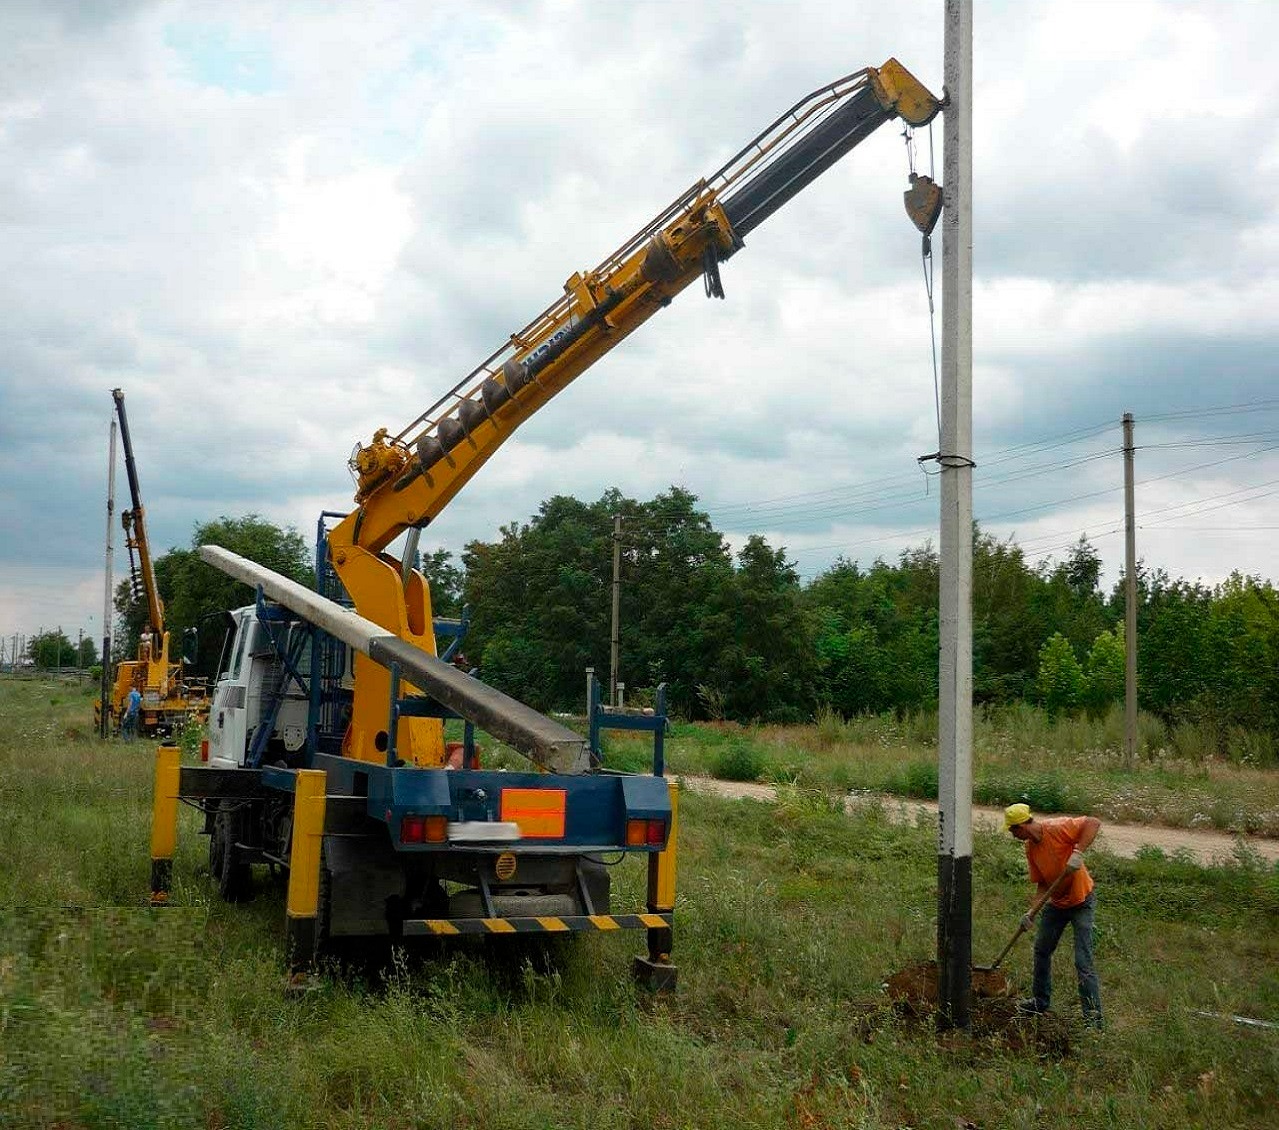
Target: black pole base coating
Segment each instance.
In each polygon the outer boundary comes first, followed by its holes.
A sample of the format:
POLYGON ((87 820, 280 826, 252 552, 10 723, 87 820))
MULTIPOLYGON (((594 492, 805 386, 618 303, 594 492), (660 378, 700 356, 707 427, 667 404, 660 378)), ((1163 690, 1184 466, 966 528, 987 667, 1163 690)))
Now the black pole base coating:
POLYGON ((938 1005, 937 1022, 939 1029, 969 1029, 971 1021, 972 893, 972 856, 955 857, 939 853, 938 860, 938 1005))

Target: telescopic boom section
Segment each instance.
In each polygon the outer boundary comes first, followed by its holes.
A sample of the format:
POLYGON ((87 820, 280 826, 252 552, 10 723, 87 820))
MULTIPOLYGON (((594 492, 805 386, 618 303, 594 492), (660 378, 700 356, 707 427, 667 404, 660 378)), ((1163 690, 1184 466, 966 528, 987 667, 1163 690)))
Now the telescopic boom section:
POLYGON ((149 630, 159 638, 164 634, 163 604, 158 591, 145 523, 145 515, 125 408, 123 391, 117 387, 112 393, 118 417, 132 504, 131 509, 121 513, 126 535, 126 543, 131 555, 131 563, 140 574, 148 612, 149 630), (135 563, 133 555, 137 555, 135 563))
POLYGON ((745 236, 880 126, 898 116, 911 125, 926 125, 942 106, 901 64, 891 58, 880 69, 868 68, 823 87, 796 104, 709 178, 697 182, 593 271, 573 274, 559 299, 395 437, 382 430, 352 458, 359 508, 332 533, 334 556, 346 544, 379 552, 409 526, 421 527, 434 519, 515 428, 700 276, 705 279, 707 295, 722 297, 717 265, 739 249, 745 236))

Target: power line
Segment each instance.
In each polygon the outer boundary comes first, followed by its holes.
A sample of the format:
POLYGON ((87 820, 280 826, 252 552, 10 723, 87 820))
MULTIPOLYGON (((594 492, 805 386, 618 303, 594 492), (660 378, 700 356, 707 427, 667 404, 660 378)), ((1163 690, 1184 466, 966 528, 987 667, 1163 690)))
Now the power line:
POLYGON ((1189 418, 1200 418, 1211 415, 1226 415, 1249 411, 1266 411, 1279 410, 1279 397, 1269 397, 1246 402, 1161 413, 1145 414, 1141 417, 1143 422, 1189 418))

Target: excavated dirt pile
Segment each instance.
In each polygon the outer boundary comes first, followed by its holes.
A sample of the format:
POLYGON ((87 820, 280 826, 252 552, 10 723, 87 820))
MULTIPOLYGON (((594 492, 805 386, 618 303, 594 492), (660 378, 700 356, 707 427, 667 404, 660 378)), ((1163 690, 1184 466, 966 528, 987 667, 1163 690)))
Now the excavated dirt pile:
MULTIPOLYGON (((1037 1054, 1058 1058, 1068 1055, 1070 1050, 1070 1029, 1065 1020, 1055 1014, 1025 1015, 1018 1012, 1012 984, 1003 973, 972 971, 973 995, 971 1017, 971 1030, 974 1037, 997 1039, 1010 1048, 1031 1050, 1037 1054)), ((887 979, 886 990, 895 1011, 906 1018, 933 1021, 938 1007, 938 973, 936 963, 928 960, 900 970, 887 979)))

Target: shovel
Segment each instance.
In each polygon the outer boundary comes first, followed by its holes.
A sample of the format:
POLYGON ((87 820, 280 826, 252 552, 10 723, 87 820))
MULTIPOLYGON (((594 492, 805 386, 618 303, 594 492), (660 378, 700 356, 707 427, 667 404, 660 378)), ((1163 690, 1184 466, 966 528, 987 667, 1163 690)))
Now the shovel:
MULTIPOLYGON (((1075 873, 1064 869, 1045 892, 1037 899, 1028 912, 1026 918, 1033 921, 1042 908, 1067 878, 1075 873)), ((1019 923, 1017 930, 992 964, 988 966, 974 965, 972 971, 980 973, 987 973, 996 971, 1004 959, 1027 928, 1024 921, 1019 923)))

